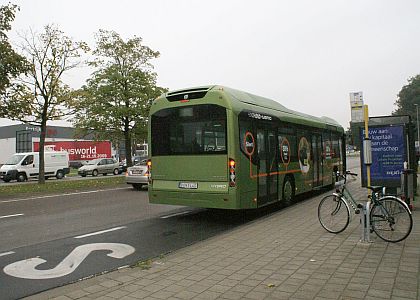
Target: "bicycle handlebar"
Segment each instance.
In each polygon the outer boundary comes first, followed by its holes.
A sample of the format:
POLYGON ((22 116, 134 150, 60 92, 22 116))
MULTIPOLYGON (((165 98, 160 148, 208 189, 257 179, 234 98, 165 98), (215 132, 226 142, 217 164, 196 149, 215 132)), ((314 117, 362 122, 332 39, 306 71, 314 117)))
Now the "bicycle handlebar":
POLYGON ((347 178, 347 175, 357 176, 359 175, 348 170, 346 170, 344 174, 340 174, 338 170, 336 175, 338 179, 339 178, 345 179, 344 180, 344 184, 345 184, 347 180, 346 176, 347 178))
POLYGON ((351 173, 353 172, 347 170, 346 173, 346 175, 358 176, 359 175, 355 173, 351 173))

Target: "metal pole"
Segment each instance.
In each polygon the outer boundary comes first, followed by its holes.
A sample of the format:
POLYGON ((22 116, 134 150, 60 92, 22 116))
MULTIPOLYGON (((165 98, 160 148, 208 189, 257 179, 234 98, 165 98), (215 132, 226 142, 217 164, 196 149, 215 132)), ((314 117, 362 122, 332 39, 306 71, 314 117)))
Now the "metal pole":
MULTIPOLYGON (((365 135, 365 139, 369 139, 369 134, 368 130, 369 126, 368 125, 369 121, 368 106, 369 105, 364 105, 364 115, 365 135)), ((371 184, 371 180, 370 165, 366 165, 367 177, 367 186, 370 186, 371 184)), ((370 189, 368 192, 369 192, 370 195, 370 189)))

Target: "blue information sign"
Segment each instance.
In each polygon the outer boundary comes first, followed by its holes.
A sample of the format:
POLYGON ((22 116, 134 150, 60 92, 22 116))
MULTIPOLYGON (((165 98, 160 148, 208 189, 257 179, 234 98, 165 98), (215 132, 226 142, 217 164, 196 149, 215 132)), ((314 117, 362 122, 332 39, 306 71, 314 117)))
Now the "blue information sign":
MULTIPOLYGON (((369 128, 369 137, 372 142, 372 154, 371 177, 372 185, 378 184, 382 185, 384 181, 397 181, 399 184, 401 174, 404 169, 405 153, 405 144, 404 127, 400 125, 398 126, 391 126, 375 127, 369 128)), ((361 151, 362 155, 361 159, 363 176, 366 178, 366 168, 363 162, 363 151, 361 151)), ((365 130, 361 130, 362 134, 362 141, 364 138, 364 134, 365 130)))

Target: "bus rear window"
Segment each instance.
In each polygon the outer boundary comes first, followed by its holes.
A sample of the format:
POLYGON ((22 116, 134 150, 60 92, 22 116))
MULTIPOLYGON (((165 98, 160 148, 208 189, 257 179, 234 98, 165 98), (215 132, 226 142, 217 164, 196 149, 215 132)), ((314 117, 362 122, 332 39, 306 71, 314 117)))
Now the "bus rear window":
POLYGON ((226 144, 227 146, 226 135, 226 108, 215 105, 197 105, 195 106, 188 106, 176 108, 164 109, 153 114, 151 118, 151 147, 153 156, 164 155, 188 155, 211 154, 227 154, 226 144))

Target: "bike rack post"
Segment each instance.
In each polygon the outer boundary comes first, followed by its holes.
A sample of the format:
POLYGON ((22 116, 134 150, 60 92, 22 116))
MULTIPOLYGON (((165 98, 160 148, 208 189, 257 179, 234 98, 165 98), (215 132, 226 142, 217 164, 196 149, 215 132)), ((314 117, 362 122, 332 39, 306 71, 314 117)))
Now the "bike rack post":
POLYGON ((401 197, 403 201, 405 201, 408 206, 412 209, 412 205, 411 201, 415 200, 414 199, 414 195, 413 178, 414 170, 405 168, 402 173, 401 176, 401 185, 402 195, 401 197))
POLYGON ((361 204, 362 212, 360 216, 361 220, 361 237, 360 242, 363 243, 371 243, 370 236, 370 201, 369 201, 365 204, 361 204))

